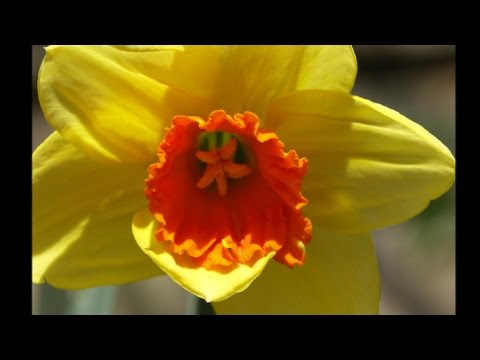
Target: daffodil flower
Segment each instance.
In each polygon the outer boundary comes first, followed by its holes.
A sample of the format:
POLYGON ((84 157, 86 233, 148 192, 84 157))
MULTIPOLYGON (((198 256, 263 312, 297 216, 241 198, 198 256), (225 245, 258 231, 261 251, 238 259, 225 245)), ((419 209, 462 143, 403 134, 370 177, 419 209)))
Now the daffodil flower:
POLYGON ((38 81, 39 98, 46 119, 55 130, 33 153, 33 282, 74 289, 131 282, 165 274, 192 293, 213 303, 217 313, 378 313, 379 281, 375 252, 369 232, 388 225, 400 223, 422 212, 432 200, 447 192, 454 180, 455 159, 446 147, 422 127, 389 108, 350 94, 358 68, 352 47, 343 46, 47 46, 38 81))

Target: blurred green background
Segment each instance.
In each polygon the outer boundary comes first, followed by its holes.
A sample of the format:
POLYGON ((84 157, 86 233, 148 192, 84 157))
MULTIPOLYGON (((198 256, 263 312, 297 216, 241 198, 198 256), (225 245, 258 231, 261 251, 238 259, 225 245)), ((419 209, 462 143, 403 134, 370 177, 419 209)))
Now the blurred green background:
MULTIPOLYGON (((432 202, 422 214, 405 223, 376 231, 374 235, 382 286, 380 314, 455 314, 455 186, 440 199, 432 202)), ((359 70, 353 93, 392 108, 420 124, 437 137, 455 154, 455 45, 397 45, 393 46, 379 45, 354 46, 357 57, 359 70)), ((160 278, 105 289, 103 293, 97 293, 97 313, 130 314, 183 314, 192 312, 192 296, 165 276, 160 278), (112 299, 111 292, 117 295, 112 299)), ((92 313, 88 303, 92 290, 74 291, 55 290, 47 285, 32 285, 32 314, 58 314, 64 312, 66 304, 74 305, 72 309, 67 308, 67 313, 92 313)), ((44 119, 38 103, 36 84, 39 67, 44 55, 43 46, 32 46, 32 151, 53 131, 44 119)))

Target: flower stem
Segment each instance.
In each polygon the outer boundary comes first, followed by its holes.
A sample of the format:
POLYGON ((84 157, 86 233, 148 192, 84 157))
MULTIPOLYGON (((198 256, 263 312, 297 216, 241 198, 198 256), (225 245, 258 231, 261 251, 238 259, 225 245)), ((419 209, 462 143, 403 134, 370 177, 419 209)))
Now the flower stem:
POLYGON ((39 296, 39 306, 38 315, 111 315, 115 311, 117 288, 113 286, 93 288, 84 290, 79 290, 71 291, 56 289, 46 284, 41 287, 41 292, 39 296))
POLYGON ((215 310, 214 312, 213 306, 202 299, 193 295, 191 295, 187 300, 187 305, 186 314, 189 315, 216 315, 215 310))

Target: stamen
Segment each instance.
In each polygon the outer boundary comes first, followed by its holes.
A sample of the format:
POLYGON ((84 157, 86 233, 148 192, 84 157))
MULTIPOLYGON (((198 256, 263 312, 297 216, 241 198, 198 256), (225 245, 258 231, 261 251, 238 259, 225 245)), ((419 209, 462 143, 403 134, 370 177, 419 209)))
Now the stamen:
POLYGON ((223 146, 220 150, 220 157, 224 160, 226 160, 231 159, 235 152, 237 148, 237 143, 236 139, 232 137, 230 139, 227 144, 223 146))
POLYGON ((219 170, 220 164, 212 164, 214 165, 209 164, 206 169, 203 175, 199 180, 196 185, 199 189, 203 189, 207 187, 215 180, 216 176, 216 174, 219 170))
POLYGON ((236 179, 246 176, 250 174, 252 170, 252 168, 250 168, 244 164, 237 164, 232 162, 228 162, 224 164, 223 169, 227 175, 231 178, 236 179))
POLYGON ((238 144, 236 139, 232 136, 227 143, 218 149, 214 149, 209 151, 197 151, 196 156, 200 161, 205 162, 207 166, 204 173, 196 184, 197 188, 202 189, 206 188, 215 180, 219 195, 223 197, 227 194, 227 188, 228 178, 234 179, 238 179, 248 175, 252 172, 253 169, 244 164, 238 164, 233 162, 233 158, 237 149, 238 144))
POLYGON ((216 173, 215 178, 217 186, 218 193, 222 196, 225 196, 227 192, 227 179, 224 172, 220 170, 216 173))
POLYGON ((216 152, 198 151, 196 153, 196 157, 203 162, 207 163, 208 164, 214 164, 218 162, 219 158, 218 154, 216 152))

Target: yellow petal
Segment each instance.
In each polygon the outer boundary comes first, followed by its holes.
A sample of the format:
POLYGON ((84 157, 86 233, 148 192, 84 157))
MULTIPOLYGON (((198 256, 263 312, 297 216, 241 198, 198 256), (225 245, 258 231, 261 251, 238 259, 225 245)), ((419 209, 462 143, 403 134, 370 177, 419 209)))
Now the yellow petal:
POLYGON ((131 220, 134 212, 146 205, 143 192, 146 167, 132 166, 105 165, 94 162, 68 143, 62 136, 55 132, 42 144, 36 150, 33 155, 33 233, 32 252, 33 282, 38 283, 48 282, 57 287, 72 289, 123 283, 145 279, 162 273, 137 247, 131 232, 131 220))
POLYGON ((362 232, 405 221, 423 211, 432 199, 439 197, 450 188, 454 180, 455 160, 449 150, 437 139, 420 126, 398 113, 383 106, 346 93, 311 90, 296 93, 278 100, 269 110, 267 125, 274 129, 288 148, 295 149, 300 156, 306 156, 309 161, 309 170, 303 182, 302 191, 310 202, 304 211, 315 223, 323 228, 349 232, 362 232))
POLYGON ((295 90, 312 89, 324 89, 350 92, 355 80, 357 69, 357 65, 355 55, 351 46, 296 46, 238 46, 220 47, 222 54, 222 69, 219 87, 219 106, 231 114, 252 111, 263 119, 268 103, 277 97, 287 94, 295 90))
POLYGON ((369 234, 353 235, 330 234, 314 227, 314 239, 306 246, 307 256, 303 266, 290 269, 276 262, 269 265, 258 279, 245 291, 227 300, 213 304, 217 313, 222 314, 377 314, 379 309, 379 278, 375 253, 372 241, 369 234))
POLYGON ((149 161, 155 153, 162 136, 172 117, 180 114, 206 116, 212 109, 211 101, 213 97, 218 74, 219 58, 216 48, 201 46, 185 47, 171 46, 155 47, 147 46, 138 48, 103 46, 51 46, 46 49, 46 55, 39 72, 38 88, 40 102, 47 121, 71 142, 93 158, 106 161, 141 162, 149 161))
POLYGON ((181 286, 195 295, 204 299, 208 302, 213 301, 220 301, 246 289, 262 272, 268 262, 276 253, 272 252, 267 256, 262 258, 255 263, 252 267, 241 264, 231 271, 227 273, 223 273, 212 270, 208 270, 202 267, 196 267, 186 258, 179 259, 177 255, 174 259, 169 248, 169 244, 165 242, 160 242, 155 239, 155 234, 158 224, 153 218, 148 209, 144 209, 135 215, 132 226, 134 236, 141 249, 166 273, 176 282, 181 286))

